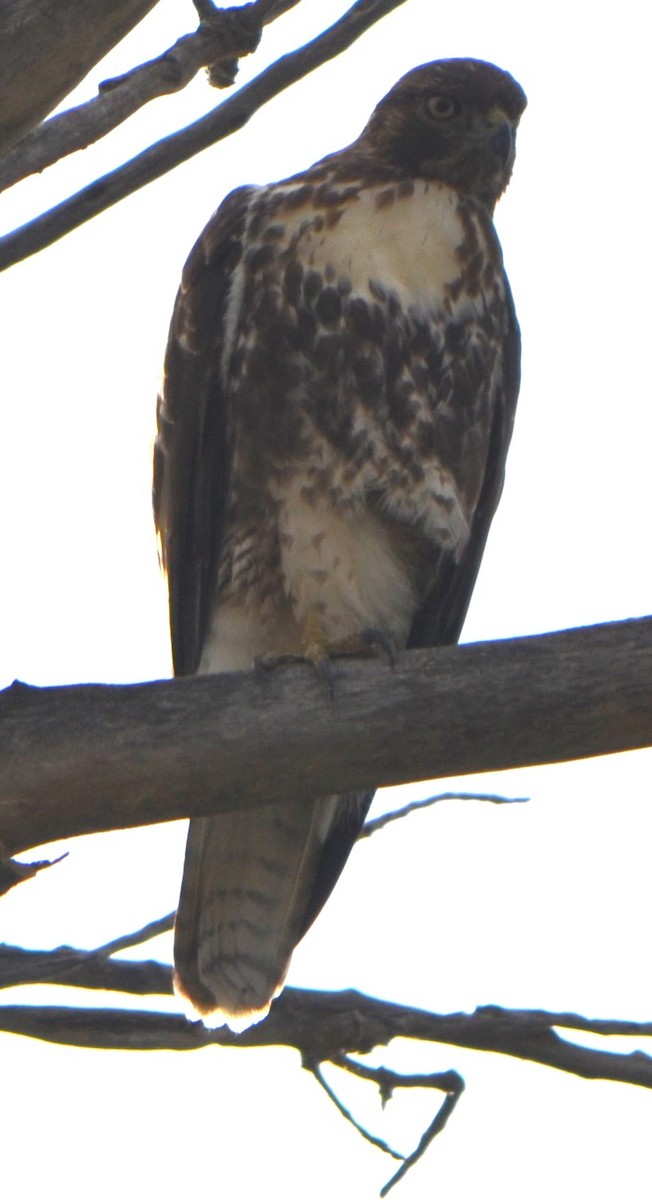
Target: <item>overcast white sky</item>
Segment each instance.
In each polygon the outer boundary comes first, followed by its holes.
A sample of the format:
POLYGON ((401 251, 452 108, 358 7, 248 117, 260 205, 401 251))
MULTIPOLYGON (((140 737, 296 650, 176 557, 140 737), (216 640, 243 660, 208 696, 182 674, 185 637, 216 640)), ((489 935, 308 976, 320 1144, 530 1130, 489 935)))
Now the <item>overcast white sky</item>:
MULTIPOLYGON (((170 673, 164 592, 157 568, 149 500, 154 401, 169 318, 183 260, 206 218, 234 185, 282 177, 353 140, 379 97, 409 68, 432 58, 467 55, 493 60, 517 76, 531 100, 521 126, 514 179, 496 217, 523 331, 523 388, 505 490, 464 634, 466 640, 507 637, 644 614, 650 606, 650 305, 648 47, 633 0, 614 8, 556 1, 536 7, 513 0, 446 5, 409 0, 347 53, 266 107, 243 131, 0 278, 2 324, 0 489, 3 578, 0 599, 0 682, 142 681, 170 673)), ((461 786, 532 797, 527 806, 444 805, 358 846, 331 902, 295 956, 290 983, 327 988, 351 987, 444 1012, 488 1003, 580 1011, 590 1016, 650 1019, 652 991, 649 944, 650 753, 639 754, 469 779, 461 786)), ((120 1054, 79 1051, 1 1036, 3 1181, 28 1199, 58 1186, 74 1199, 143 1194, 167 1200, 193 1188, 211 1196, 373 1197, 392 1172, 392 1162, 349 1129, 289 1051, 120 1054)), ((493 1056, 396 1043, 372 1060, 408 1070, 459 1069, 468 1088, 445 1134, 401 1186, 402 1200, 595 1196, 649 1197, 650 1095, 622 1085, 590 1083, 493 1056)), ((1 939, 32 946, 94 946, 171 910, 176 904, 184 836, 182 824, 76 840, 65 862, 2 900, 1 939)), ((0 197, 2 227, 9 230, 219 100, 200 77, 184 94, 155 103, 100 145, 0 197)), ((92 95, 99 81, 159 52, 194 25, 191 3, 163 0, 148 20, 78 89, 76 101, 92 95)), ((393 1101, 385 1115, 362 1087, 343 1080, 342 1091, 379 1135, 409 1150, 434 1114, 431 1094, 393 1101)), ((344 0, 307 0, 268 30, 256 58, 242 64, 242 83, 282 52, 304 42, 347 8, 344 0)), ((376 812, 396 805, 396 791, 379 795, 376 812)), ((28 989, 6 994, 7 1003, 34 1000, 28 989)), ((60 1004, 66 993, 51 988, 42 997, 60 1004)), ((429 795, 433 788, 420 783, 408 795, 429 795)))

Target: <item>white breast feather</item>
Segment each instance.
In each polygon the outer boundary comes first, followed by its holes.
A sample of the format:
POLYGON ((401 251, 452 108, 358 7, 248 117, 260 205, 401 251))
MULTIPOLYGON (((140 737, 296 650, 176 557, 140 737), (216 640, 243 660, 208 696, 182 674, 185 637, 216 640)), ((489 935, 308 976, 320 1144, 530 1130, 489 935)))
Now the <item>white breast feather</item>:
MULTIPOLYGON (((306 220, 305 210, 299 210, 292 218, 296 234, 305 225, 297 246, 299 255, 317 270, 324 271, 329 267, 350 280, 355 292, 368 297, 370 281, 378 280, 391 288, 406 307, 422 307, 441 310, 445 285, 459 277, 459 265, 456 250, 464 236, 457 210, 457 196, 451 189, 435 182, 421 182, 416 184, 412 195, 400 198, 385 207, 378 207, 378 196, 385 188, 380 186, 363 189, 355 201, 347 203, 335 228, 316 232, 306 220)), ((288 220, 287 231, 291 234, 291 224, 288 220)))

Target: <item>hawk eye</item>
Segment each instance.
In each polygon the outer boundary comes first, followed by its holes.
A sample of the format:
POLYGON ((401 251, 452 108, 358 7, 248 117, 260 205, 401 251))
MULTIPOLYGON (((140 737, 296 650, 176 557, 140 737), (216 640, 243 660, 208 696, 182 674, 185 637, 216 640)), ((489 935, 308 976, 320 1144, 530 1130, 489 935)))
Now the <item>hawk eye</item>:
POLYGON ((450 119, 457 112, 457 106, 455 102, 451 97, 443 95, 432 95, 426 100, 426 105, 429 115, 434 118, 440 120, 450 119))

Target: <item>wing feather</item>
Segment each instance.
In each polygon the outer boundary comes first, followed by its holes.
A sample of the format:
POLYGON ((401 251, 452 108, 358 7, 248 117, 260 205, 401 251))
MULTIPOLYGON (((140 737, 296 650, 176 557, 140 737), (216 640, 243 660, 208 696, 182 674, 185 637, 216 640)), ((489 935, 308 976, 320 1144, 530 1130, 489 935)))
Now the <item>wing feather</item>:
POLYGON ((433 582, 427 597, 413 621, 407 645, 410 649, 456 643, 461 633, 484 552, 491 524, 502 493, 506 459, 512 433, 520 382, 520 333, 508 280, 503 276, 507 321, 502 350, 502 378, 497 389, 485 468, 481 489, 471 524, 469 540, 458 561, 451 552, 441 552, 434 569, 433 582))
POLYGON ((234 268, 241 255, 242 235, 252 188, 241 188, 230 194, 212 217, 188 258, 175 304, 164 364, 164 385, 157 406, 157 436, 154 455, 153 503, 162 561, 168 580, 172 649, 175 675, 191 674, 197 670, 214 594, 228 480, 229 413, 220 375, 226 314, 234 268))

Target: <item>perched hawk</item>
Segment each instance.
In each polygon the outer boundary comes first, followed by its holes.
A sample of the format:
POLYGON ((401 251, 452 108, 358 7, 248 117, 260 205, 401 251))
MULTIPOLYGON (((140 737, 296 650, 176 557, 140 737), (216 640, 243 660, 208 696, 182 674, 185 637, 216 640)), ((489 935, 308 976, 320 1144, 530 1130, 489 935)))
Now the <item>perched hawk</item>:
MULTIPOLYGON (((410 72, 380 101, 357 142, 286 181, 232 192, 213 216, 188 258, 175 307, 167 351, 155 457, 154 503, 169 591, 174 668, 177 674, 249 669, 257 656, 297 653, 317 662, 343 649, 361 647, 370 631, 397 647, 438 645, 458 639, 501 488, 519 381, 519 333, 491 214, 511 175, 517 125, 527 100, 513 77, 486 62, 460 59, 429 63, 410 72)), ((241 1027, 264 1016, 284 981, 292 951, 329 896, 366 816, 372 793, 325 796, 191 821, 175 935, 176 987, 207 1022, 241 1027)))

